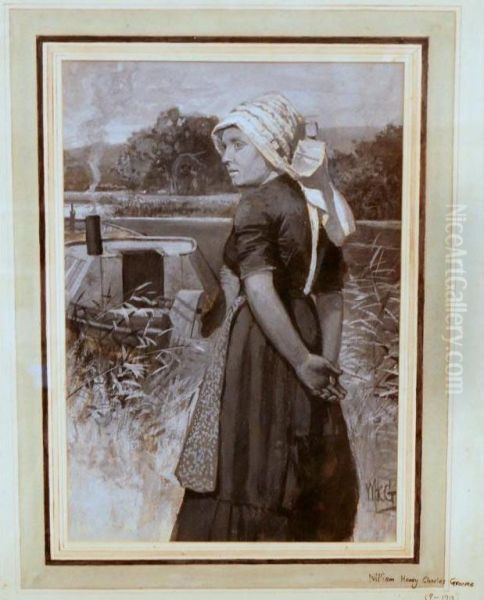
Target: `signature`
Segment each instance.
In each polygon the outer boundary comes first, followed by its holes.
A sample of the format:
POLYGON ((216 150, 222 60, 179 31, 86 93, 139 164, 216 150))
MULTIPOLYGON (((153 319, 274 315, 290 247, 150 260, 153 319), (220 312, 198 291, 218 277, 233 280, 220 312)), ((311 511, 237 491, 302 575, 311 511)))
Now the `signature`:
POLYGON ((365 483, 365 488, 368 501, 374 503, 374 512, 377 513, 396 510, 396 498, 397 494, 395 481, 388 479, 381 479, 374 477, 373 479, 369 480, 365 483))

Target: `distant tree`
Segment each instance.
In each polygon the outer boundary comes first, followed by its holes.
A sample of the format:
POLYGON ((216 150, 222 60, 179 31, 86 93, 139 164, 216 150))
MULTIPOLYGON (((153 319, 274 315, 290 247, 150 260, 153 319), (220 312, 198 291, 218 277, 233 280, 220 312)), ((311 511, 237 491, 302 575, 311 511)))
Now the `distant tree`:
MULTIPOLYGON (((215 116, 183 115, 176 106, 159 114, 153 126, 133 133, 125 144, 105 147, 99 165, 102 176, 99 186, 104 189, 127 188, 132 191, 146 191, 157 192, 162 189, 171 194, 189 195, 226 193, 235 191, 211 139, 211 132, 218 121, 215 116)), ((401 218, 402 160, 403 131, 401 126, 388 125, 371 140, 355 142, 353 151, 345 153, 336 151, 330 162, 330 169, 335 183, 348 200, 357 219, 380 220, 401 218)), ((92 149, 86 148, 65 152, 65 190, 87 190, 92 183, 92 171, 88 164, 92 149)))
POLYGON ((116 169, 119 176, 123 184, 131 191, 143 189, 146 178, 156 158, 156 141, 143 132, 138 132, 130 136, 125 147, 122 151, 117 162, 116 169))
POLYGON ((126 187, 133 190, 153 190, 165 189, 171 193, 186 194, 208 193, 232 191, 230 180, 213 145, 210 134, 217 121, 217 117, 197 116, 183 116, 178 108, 174 107, 159 114, 153 127, 134 133, 129 139, 119 158, 116 168, 119 176, 126 187))
POLYGON ((64 169, 64 189, 67 191, 83 191, 88 189, 91 182, 91 178, 89 169, 86 164, 72 163, 74 162, 65 164, 64 169))
POLYGON ((330 163, 331 174, 337 186, 345 196, 350 204, 357 219, 380 220, 401 219, 402 178, 403 127, 388 124, 383 131, 378 133, 373 140, 357 142, 352 153, 342 153, 337 151, 330 163))
POLYGON ((90 186, 92 177, 90 168, 88 162, 88 150, 75 148, 77 149, 65 149, 63 153, 64 171, 64 186, 65 190, 69 191, 73 190, 78 191, 87 190, 90 186))

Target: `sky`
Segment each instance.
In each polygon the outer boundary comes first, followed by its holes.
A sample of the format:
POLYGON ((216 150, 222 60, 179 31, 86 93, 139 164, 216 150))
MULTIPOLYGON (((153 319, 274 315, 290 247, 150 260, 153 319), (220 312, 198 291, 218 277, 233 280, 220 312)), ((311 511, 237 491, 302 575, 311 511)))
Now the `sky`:
POLYGON ((71 148, 97 142, 118 143, 125 141, 132 132, 154 124, 160 112, 177 105, 183 114, 202 114, 223 117, 238 103, 268 92, 283 93, 305 117, 317 120, 321 129, 339 127, 372 127, 382 128, 389 123, 401 124, 403 120, 403 68, 402 64, 368 63, 275 63, 173 62, 101 61, 66 61, 63 65, 63 107, 64 147, 71 148))

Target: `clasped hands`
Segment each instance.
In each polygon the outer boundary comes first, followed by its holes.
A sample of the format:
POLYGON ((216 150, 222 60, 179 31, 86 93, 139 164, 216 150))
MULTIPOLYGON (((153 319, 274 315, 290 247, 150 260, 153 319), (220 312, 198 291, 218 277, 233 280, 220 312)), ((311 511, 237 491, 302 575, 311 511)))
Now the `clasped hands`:
POLYGON ((339 383, 338 379, 341 374, 341 370, 329 360, 322 356, 314 354, 308 354, 305 358, 296 368, 296 373, 301 382, 309 389, 312 394, 319 397, 324 400, 334 401, 338 401, 344 398, 346 391, 339 383))

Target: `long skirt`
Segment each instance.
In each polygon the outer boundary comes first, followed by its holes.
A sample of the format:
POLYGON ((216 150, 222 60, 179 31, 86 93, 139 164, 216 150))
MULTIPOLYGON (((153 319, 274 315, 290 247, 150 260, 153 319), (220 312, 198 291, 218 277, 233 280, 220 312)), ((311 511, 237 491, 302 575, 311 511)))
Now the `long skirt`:
MULTIPOLYGON (((358 501, 358 480, 342 410, 338 403, 325 401, 311 395, 300 383, 290 365, 275 349, 261 330, 246 303, 235 317, 230 336, 220 417, 220 439, 217 484, 215 492, 201 494, 186 490, 171 539, 177 541, 342 541, 351 539, 358 501)), ((305 298, 293 298, 285 301, 290 318, 309 350, 317 353, 321 351, 321 336, 319 322, 312 300, 305 298)))

